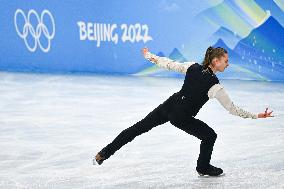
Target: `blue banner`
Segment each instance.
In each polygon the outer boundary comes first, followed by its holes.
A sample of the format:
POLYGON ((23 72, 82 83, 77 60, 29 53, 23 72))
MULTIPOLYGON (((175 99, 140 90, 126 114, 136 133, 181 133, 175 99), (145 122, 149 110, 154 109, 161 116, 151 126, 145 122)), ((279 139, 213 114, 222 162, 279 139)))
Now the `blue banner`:
POLYGON ((253 1, 237 1, 231 0, 215 1, 163 0, 151 1, 143 0, 131 1, 102 1, 86 0, 82 1, 74 0, 63 1, 47 0, 14 1, 2 0, 0 11, 0 70, 6 71, 44 72, 53 73, 76 73, 81 72, 90 73, 129 74, 153 76, 181 76, 180 74, 162 70, 145 60, 141 54, 140 49, 146 46, 154 53, 182 62, 189 61, 202 62, 207 46, 220 46, 228 49, 230 65, 227 72, 220 74, 220 78, 284 81, 284 4, 282 0, 266 1, 257 0, 253 1))

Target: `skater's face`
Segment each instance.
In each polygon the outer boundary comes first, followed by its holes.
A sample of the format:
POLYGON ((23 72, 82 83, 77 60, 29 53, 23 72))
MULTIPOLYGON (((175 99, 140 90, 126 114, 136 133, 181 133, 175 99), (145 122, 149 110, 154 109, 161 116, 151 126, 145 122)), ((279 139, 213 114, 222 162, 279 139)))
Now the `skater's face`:
POLYGON ((222 56, 218 58, 214 58, 212 61, 213 68, 217 71, 222 72, 229 66, 228 61, 228 54, 226 53, 225 52, 224 56, 222 56))

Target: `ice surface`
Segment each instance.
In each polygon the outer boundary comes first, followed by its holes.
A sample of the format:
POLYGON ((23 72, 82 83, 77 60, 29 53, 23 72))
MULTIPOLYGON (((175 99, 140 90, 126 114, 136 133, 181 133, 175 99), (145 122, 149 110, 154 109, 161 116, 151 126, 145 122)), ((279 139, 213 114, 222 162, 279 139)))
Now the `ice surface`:
POLYGON ((209 101, 200 112, 197 117, 203 120, 215 130, 218 135, 213 154, 211 163, 224 169, 226 176, 216 178, 205 178, 199 177, 195 170, 196 160, 198 156, 200 140, 176 128, 169 123, 159 126, 140 136, 119 150, 116 154, 99 166, 92 165, 92 158, 100 149, 110 142, 123 130, 141 119, 154 108, 180 89, 183 79, 109 76, 89 75, 90 76, 20 74, 6 73, 0 73, 0 188, 6 189, 13 188, 61 188, 105 188, 109 189, 146 188, 284 188, 284 88, 284 83, 255 82, 251 81, 221 81, 236 104, 245 109, 254 112, 259 112, 268 107, 274 110, 276 118, 254 120, 241 118, 228 114, 216 100, 209 101))

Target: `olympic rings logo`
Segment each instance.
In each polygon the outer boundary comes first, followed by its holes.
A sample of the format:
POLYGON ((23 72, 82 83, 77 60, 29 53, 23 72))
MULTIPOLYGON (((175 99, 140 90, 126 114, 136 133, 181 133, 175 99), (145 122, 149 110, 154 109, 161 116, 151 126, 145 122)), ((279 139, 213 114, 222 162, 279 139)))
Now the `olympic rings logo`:
POLYGON ((46 53, 50 50, 51 42, 55 35, 55 24, 54 19, 51 13, 47 10, 43 10, 43 11, 40 16, 40 18, 36 11, 32 9, 30 10, 29 11, 27 17, 22 9, 17 9, 14 16, 14 24, 18 35, 24 40, 25 44, 29 51, 33 52, 37 49, 37 45, 39 46, 42 51, 46 53), (47 26, 43 23, 44 21, 44 16, 48 16, 51 22, 52 28, 52 32, 49 31, 47 26), (17 23, 19 15, 23 17, 25 23, 24 24, 22 30, 19 30, 18 21, 17 23), (47 40, 47 45, 43 46, 42 42, 40 41, 42 33, 44 35, 47 40), (31 20, 30 20, 32 15, 34 15, 36 19, 37 23, 36 27, 32 25, 31 20), (27 39, 29 34, 33 39, 34 41, 33 46, 29 44, 27 39))

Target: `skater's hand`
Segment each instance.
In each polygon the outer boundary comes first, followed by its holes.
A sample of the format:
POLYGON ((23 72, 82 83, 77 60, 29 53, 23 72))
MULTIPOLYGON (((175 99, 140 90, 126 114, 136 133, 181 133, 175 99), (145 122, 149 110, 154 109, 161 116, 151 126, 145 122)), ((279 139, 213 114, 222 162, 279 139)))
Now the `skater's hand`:
POLYGON ((140 51, 142 51, 144 58, 146 54, 146 53, 150 51, 149 50, 147 47, 145 47, 140 51))
MULTIPOLYGON (((146 57, 146 55, 149 51, 150 50, 146 47, 145 47, 141 50, 144 57, 145 59, 146 57)), ((150 59, 149 57, 149 61, 154 62, 152 63, 157 63, 157 59, 151 57, 150 59)))
POLYGON ((265 118, 269 117, 273 117, 275 116, 271 115, 273 111, 268 112, 268 108, 267 107, 264 113, 260 113, 258 114, 258 118, 265 118))

